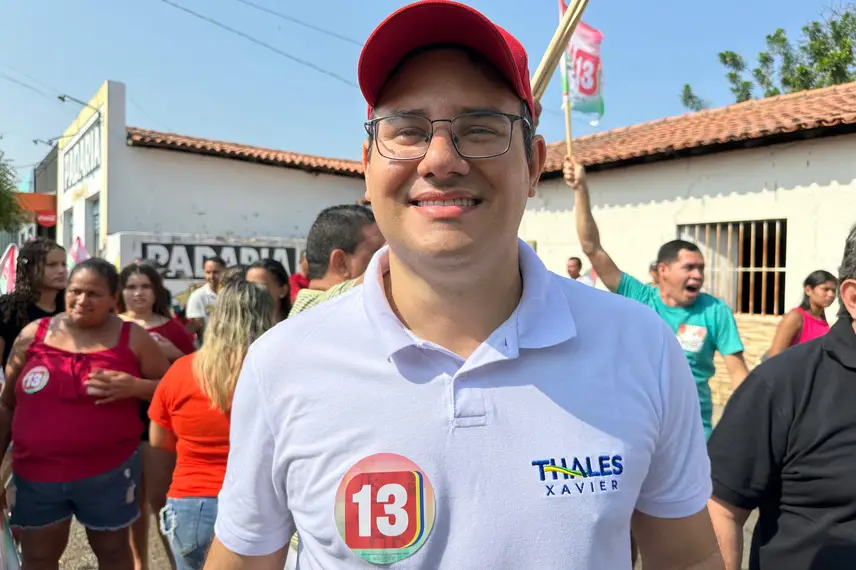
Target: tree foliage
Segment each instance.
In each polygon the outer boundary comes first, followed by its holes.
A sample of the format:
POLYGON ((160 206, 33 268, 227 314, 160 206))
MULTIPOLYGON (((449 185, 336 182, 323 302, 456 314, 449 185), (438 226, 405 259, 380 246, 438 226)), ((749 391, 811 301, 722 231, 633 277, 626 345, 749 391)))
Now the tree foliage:
MULTIPOLYGON (((718 54, 719 60, 726 70, 726 78, 736 102, 742 102, 758 97, 769 97, 777 95, 856 81, 856 4, 838 9, 829 9, 821 20, 813 21, 802 28, 802 37, 794 44, 783 29, 778 29, 773 33, 766 36, 766 50, 758 53, 756 66, 751 68, 740 54, 730 51, 724 51, 718 54)), ((706 103, 694 93, 692 87, 686 84, 681 94, 681 102, 688 110, 697 111, 708 107, 706 103)))
POLYGON ((689 110, 695 112, 705 109, 709 107, 709 103, 705 101, 695 94, 689 84, 686 84, 683 89, 681 96, 682 105, 689 110))
POLYGON ((5 157, 4 153, 0 150, 0 231, 14 231, 19 227, 23 220, 22 212, 16 198, 17 186, 17 178, 16 173, 11 164, 5 157))

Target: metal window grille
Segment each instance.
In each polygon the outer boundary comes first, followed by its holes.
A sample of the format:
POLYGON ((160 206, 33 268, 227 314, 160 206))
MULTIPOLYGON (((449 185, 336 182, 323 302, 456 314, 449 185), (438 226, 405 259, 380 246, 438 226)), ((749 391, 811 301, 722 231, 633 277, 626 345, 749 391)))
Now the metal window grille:
POLYGON ((705 291, 724 300, 738 313, 760 315, 781 315, 784 311, 785 272, 787 221, 782 219, 678 225, 678 238, 697 244, 705 258, 705 291))

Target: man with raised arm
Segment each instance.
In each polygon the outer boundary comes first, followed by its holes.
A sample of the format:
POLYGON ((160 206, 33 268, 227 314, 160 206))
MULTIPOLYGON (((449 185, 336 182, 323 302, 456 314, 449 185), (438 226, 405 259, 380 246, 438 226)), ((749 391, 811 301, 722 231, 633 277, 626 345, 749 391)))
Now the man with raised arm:
POLYGON ((546 142, 533 131, 534 106, 525 50, 513 36, 467 5, 440 0, 409 3, 382 22, 364 45, 357 76, 370 109, 363 154, 368 199, 388 245, 373 257, 360 287, 281 323, 249 348, 231 412, 232 446, 207 570, 281 570, 288 542, 296 529, 300 537, 297 566, 301 570, 354 570, 376 567, 418 570, 512 570, 543 567, 631 569, 630 524, 648 569, 722 570, 722 564, 706 507, 712 485, 695 388, 685 359, 671 331, 646 307, 550 273, 517 233, 529 197, 534 196, 546 156, 546 142))
POLYGON ((591 210, 590 197, 584 168, 577 163, 566 161, 564 172, 565 180, 575 193, 574 208, 577 230, 581 246, 601 280, 610 291, 636 300, 654 309, 674 332, 687 358, 696 383, 706 438, 711 435, 713 406, 709 381, 715 372, 714 357, 716 350, 722 354, 734 389, 746 378, 748 372, 743 356, 743 347, 731 309, 723 301, 702 291, 705 261, 697 245, 683 240, 673 240, 661 246, 656 260, 657 278, 654 283, 646 284, 620 270, 601 245, 599 232, 591 210))

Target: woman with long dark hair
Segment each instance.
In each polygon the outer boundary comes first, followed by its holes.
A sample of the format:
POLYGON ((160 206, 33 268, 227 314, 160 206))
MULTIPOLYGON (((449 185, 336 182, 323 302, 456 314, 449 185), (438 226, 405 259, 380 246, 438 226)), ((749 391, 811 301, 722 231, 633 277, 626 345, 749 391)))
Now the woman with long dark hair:
POLYGON ((146 262, 132 263, 124 268, 120 275, 121 293, 118 305, 121 318, 137 323, 149 332, 169 360, 173 362, 182 356, 194 351, 192 337, 171 315, 168 303, 168 295, 161 276, 154 266, 146 262))
MULTIPOLYGON (((183 326, 170 315, 167 292, 160 274, 154 266, 142 260, 126 266, 120 274, 120 292, 118 306, 119 316, 125 321, 134 322, 147 330, 168 360, 172 362, 194 351, 193 339, 183 326)), ((153 455, 160 452, 149 445, 148 414, 149 401, 141 401, 141 418, 144 424, 140 447, 142 466, 142 480, 139 496, 141 516, 133 525, 131 531, 131 542, 135 559, 135 570, 148 570, 148 545, 151 514, 160 512, 166 501, 165 491, 171 477, 171 472, 159 472, 152 469, 163 462, 153 459, 153 455)), ((170 548, 164 536, 160 536, 168 553, 170 548)))
POLYGON ((835 300, 838 283, 837 277, 825 270, 816 270, 808 275, 803 284, 804 288, 804 295, 800 305, 784 316, 778 326, 769 351, 767 357, 772 357, 782 352, 791 346, 805 342, 824 335, 830 328, 825 315, 825 311, 835 300))
POLYGON ((14 292, 0 296, 0 350, 2 354, 1 368, 5 368, 14 341, 26 325, 38 319, 63 312, 65 308, 63 291, 67 284, 66 251, 54 241, 43 238, 34 238, 21 246, 17 260, 17 269, 14 292))
POLYGON ((279 322, 287 318, 291 309, 291 302, 289 276, 282 263, 273 259, 267 258, 255 262, 246 270, 246 280, 264 286, 274 299, 276 311, 276 321, 279 322))

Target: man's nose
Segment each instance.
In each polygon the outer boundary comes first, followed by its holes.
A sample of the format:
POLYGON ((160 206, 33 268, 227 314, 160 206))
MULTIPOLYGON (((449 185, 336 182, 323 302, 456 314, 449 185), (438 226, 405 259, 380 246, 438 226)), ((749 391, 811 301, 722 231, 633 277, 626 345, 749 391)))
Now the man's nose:
POLYGON ((441 180, 457 176, 466 175, 469 171, 469 164, 458 152, 454 144, 449 123, 437 123, 426 154, 420 162, 418 168, 419 175, 425 178, 435 177, 441 180))

